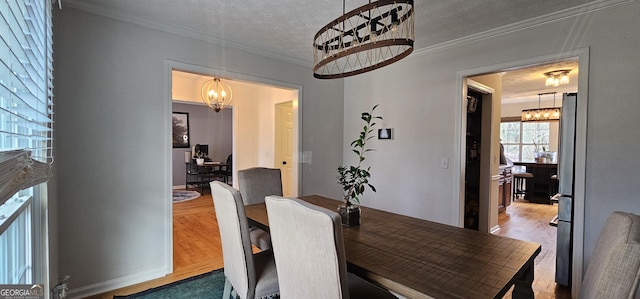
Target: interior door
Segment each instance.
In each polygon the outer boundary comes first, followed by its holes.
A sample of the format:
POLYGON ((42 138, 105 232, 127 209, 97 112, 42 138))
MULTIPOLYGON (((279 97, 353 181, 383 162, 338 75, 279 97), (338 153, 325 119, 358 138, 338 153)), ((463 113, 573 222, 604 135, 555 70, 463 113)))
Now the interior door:
POLYGON ((282 176, 283 192, 284 196, 292 196, 292 182, 293 148, 293 101, 276 104, 276 116, 275 120, 276 124, 275 141, 275 159, 274 166, 281 169, 282 176))

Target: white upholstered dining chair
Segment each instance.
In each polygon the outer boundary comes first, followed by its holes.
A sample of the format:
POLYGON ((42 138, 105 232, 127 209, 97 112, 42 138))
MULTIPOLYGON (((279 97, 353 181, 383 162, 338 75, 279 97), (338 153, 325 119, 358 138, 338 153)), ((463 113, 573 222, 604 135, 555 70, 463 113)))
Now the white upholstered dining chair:
POLYGON ((224 265, 224 272, 226 279, 223 299, 229 298, 231 288, 235 289, 237 296, 243 299, 264 298, 278 294, 278 278, 274 261, 272 251, 263 251, 253 255, 249 234, 249 228, 241 195, 237 190, 226 184, 218 181, 212 181, 210 185, 221 239, 224 265))
POLYGON ((395 298, 390 292, 363 279, 347 272, 341 222, 340 217, 337 213, 324 208, 313 205, 298 199, 289 199, 278 196, 266 196, 266 203, 275 260, 278 270, 280 289, 280 295, 282 299, 290 299, 303 298, 307 299, 322 298, 376 298, 380 299, 395 298))
POLYGON ((619 212, 614 212, 608 218, 599 236, 582 284, 579 298, 584 299, 607 298, 640 298, 638 287, 640 280, 640 216, 629 213, 619 212))
MULTIPOLYGON (((271 195, 283 196, 282 185, 281 170, 276 168, 254 167, 238 171, 238 178, 239 190, 246 205, 260 203, 264 203, 266 196, 271 195)), ((253 225, 250 229, 250 235, 251 241, 254 245, 262 250, 267 250, 271 248, 271 241, 269 233, 253 225)))

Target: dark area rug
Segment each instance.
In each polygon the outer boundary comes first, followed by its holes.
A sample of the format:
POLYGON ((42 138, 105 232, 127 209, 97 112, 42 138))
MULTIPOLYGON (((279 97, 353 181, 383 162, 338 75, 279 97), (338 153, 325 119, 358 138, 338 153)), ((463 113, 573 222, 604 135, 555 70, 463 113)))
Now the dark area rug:
POLYGON ((114 299, 125 299, 142 298, 149 299, 154 298, 191 299, 209 298, 214 299, 222 298, 225 284, 225 277, 222 268, 211 272, 188 278, 165 285, 147 290, 127 296, 114 296, 114 299))

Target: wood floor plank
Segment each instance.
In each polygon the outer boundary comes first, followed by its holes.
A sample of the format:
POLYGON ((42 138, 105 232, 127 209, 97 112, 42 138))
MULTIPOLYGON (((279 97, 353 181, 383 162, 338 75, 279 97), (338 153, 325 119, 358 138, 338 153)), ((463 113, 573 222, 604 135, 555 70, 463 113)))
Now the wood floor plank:
MULTIPOLYGON (((541 252, 535 259, 535 274, 533 286, 535 297, 545 299, 550 298, 571 299, 570 288, 555 284, 555 261, 557 229, 549 225, 549 221, 557 214, 557 205, 549 205, 515 201, 509 206, 506 211, 499 214, 499 222, 500 230, 495 234, 511 238, 539 243, 542 247, 541 252)), ((511 298, 511 292, 508 292, 504 298, 511 298)))
POLYGON ((211 194, 205 194, 196 199, 173 204, 173 231, 174 243, 173 247, 174 267, 174 272, 164 277, 127 287, 88 297, 92 299, 112 299, 114 295, 127 295, 139 292, 197 275, 209 272, 213 270, 223 268, 222 252, 216 217, 211 194))

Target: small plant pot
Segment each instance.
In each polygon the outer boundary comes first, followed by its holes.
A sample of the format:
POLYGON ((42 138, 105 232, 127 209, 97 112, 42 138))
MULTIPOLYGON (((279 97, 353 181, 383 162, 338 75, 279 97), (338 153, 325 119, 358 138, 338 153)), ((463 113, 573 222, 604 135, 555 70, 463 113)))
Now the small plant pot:
POLYGON ((342 225, 350 227, 351 226, 356 226, 360 225, 360 219, 361 211, 360 206, 356 205, 352 205, 346 206, 347 205, 342 205, 338 207, 338 212, 341 218, 342 225))
POLYGON ((196 161, 197 165, 204 165, 204 159, 202 158, 197 158, 196 161))

